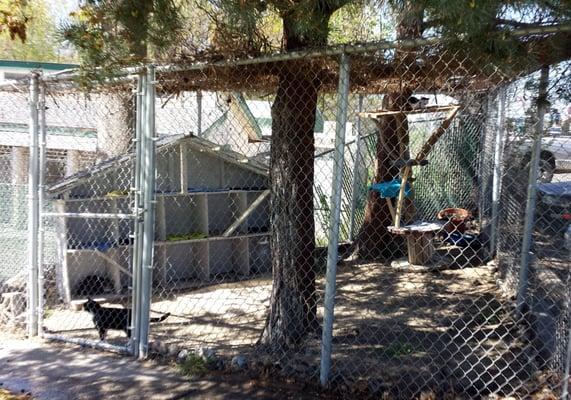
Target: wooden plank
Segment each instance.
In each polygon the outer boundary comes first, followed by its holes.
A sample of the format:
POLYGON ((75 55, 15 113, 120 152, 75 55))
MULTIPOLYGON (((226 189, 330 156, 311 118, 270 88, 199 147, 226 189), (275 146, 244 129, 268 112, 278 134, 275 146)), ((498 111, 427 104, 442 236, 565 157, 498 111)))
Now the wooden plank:
POLYGON ((130 277, 132 277, 132 276, 131 272, 126 269, 122 266, 116 261, 103 252, 98 250, 94 250, 95 255, 96 254, 111 264, 118 269, 126 274, 130 277))
POLYGON ((390 198, 386 198, 386 200, 393 223, 395 223, 395 216, 396 216, 394 207, 390 198))
POLYGON ((402 208, 404 199, 405 189, 409 174, 410 174, 411 170, 411 166, 405 166, 403 174, 401 180, 401 184, 398 198, 396 211, 394 220, 394 224, 396 228, 400 228, 400 223, 402 212, 402 208))
POLYGON ((434 248, 433 241, 431 236, 421 235, 417 237, 412 236, 407 236, 407 240, 408 260, 410 264, 415 265, 427 265, 430 261, 434 253, 434 248))
POLYGON ((164 200, 164 196, 159 195, 156 199, 156 222, 157 236, 159 241, 166 241, 166 216, 164 200))
POLYGON ((231 226, 222 234, 223 237, 227 237, 231 235, 248 217, 263 201, 270 193, 270 190, 264 190, 258 197, 231 226))
MULTIPOLYGON (((424 161, 438 140, 444 133, 451 123, 451 122, 456 115, 460 107, 458 106, 452 106, 448 115, 447 116, 442 123, 431 135, 427 141, 414 159, 418 162, 424 161)), ((411 166, 407 165, 404 169, 401 180, 401 185, 397 205, 396 214, 394 220, 394 226, 399 229, 400 223, 406 183, 411 172, 411 166)))
POLYGON ((433 113, 449 111, 459 106, 455 105, 448 105, 446 106, 431 106, 409 110, 382 110, 372 111, 357 113, 357 115, 361 117, 376 118, 384 116, 402 114, 408 115, 410 114, 414 114, 433 113))
POLYGON ((186 142, 181 142, 179 146, 180 166, 180 193, 187 193, 188 191, 188 147, 186 142))
POLYGON ((450 112, 438 128, 434 131, 418 153, 415 159, 419 162, 425 159, 428 155, 436 143, 450 125, 453 119, 456 115, 460 107, 456 105, 450 112))

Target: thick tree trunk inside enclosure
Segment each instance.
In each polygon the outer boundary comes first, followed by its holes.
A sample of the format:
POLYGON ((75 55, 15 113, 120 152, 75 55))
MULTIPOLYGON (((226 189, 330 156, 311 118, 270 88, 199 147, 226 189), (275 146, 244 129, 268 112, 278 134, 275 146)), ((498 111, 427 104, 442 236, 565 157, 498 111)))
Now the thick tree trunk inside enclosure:
MULTIPOLYGON (((370 192, 366 207, 364 222, 356 239, 354 256, 364 259, 373 259, 388 260, 401 257, 407 249, 403 239, 388 232, 387 227, 393 224, 391 213, 386 200, 381 198, 378 192, 370 192)), ((408 123, 406 114, 397 114, 383 117, 378 123, 379 131, 376 150, 377 158, 377 168, 375 178, 375 183, 387 181, 399 177, 399 170, 393 165, 396 160, 410 158, 408 147, 409 141, 408 123)), ((383 109, 402 111, 409 109, 408 101, 413 93, 413 89, 405 87, 411 83, 405 81, 411 77, 411 68, 416 66, 417 55, 415 51, 397 49, 395 57, 397 68, 402 74, 401 80, 402 90, 385 95, 383 102, 383 109)), ((393 4, 397 16, 397 24, 396 29, 397 39, 414 39, 422 36, 422 25, 424 14, 423 4, 417 1, 407 0, 393 4)), ((403 224, 414 214, 413 202, 409 199, 405 199, 403 206, 403 224)), ((392 199, 396 210, 397 199, 392 199)))
MULTIPOLYGON (((393 224, 392 217, 386 199, 380 197, 379 193, 375 191, 370 191, 366 207, 364 221, 356 240, 356 246, 355 255, 362 259, 376 259, 385 260, 397 258, 404 254, 405 246, 403 239, 388 232, 387 227, 393 224)), ((408 122, 405 114, 387 115, 377 122, 378 134, 376 149, 377 163, 376 161, 375 183, 385 182, 399 177, 399 169, 394 165, 397 160, 410 158, 408 149, 409 141, 408 122)), ((404 110, 407 104, 411 91, 404 91, 400 93, 392 93, 385 96, 383 103, 383 108, 391 110, 404 110)), ((406 216, 410 214, 410 201, 405 202, 404 222, 406 222, 406 216)), ((396 198, 391 200, 396 209, 396 198)))
MULTIPOLYGON (((272 137, 270 167, 271 189, 271 245, 273 276, 273 284, 268 317, 260 342, 275 352, 299 344, 308 333, 318 329, 315 261, 315 231, 313 199, 314 167, 314 127, 318 96, 321 83, 315 65, 309 62, 298 61, 282 65, 278 75, 279 81, 277 94, 272 107, 272 137)), ((302 14, 294 3, 284 3, 278 6, 283 21, 283 50, 290 51, 322 46, 327 43, 329 17, 339 8, 345 4, 345 0, 337 2, 308 2, 302 14)))
POLYGON ((314 74, 302 68, 295 67, 281 73, 278 91, 272 109, 272 139, 270 169, 271 183, 271 240, 273 279, 270 312, 261 342, 274 350, 283 349, 300 342, 305 335, 318 327, 316 311, 317 306, 315 281, 316 277, 314 262, 315 241, 314 234, 315 229, 313 199, 314 163, 314 142, 313 133, 318 95, 319 84, 314 74))
POLYGON ((131 149, 134 133, 134 116, 135 110, 133 96, 126 93, 114 93, 112 94, 103 94, 98 97, 97 154, 97 162, 102 161, 125 154, 131 149))

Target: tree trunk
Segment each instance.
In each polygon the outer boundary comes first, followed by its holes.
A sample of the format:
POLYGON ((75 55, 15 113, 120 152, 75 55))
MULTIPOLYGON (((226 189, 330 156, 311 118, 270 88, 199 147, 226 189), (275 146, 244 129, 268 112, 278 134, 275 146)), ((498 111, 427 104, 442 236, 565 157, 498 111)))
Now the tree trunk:
MULTIPOLYGON (((379 193, 371 191, 369 195, 363 224, 356 239, 354 255, 362 259, 372 259, 389 260, 403 256, 406 249, 404 240, 388 232, 387 227, 393 224, 392 217, 386 199, 381 199, 379 193)), ((397 114, 383 117, 378 123, 378 134, 376 152, 377 159, 375 183, 391 180, 399 177, 399 169, 394 167, 394 162, 399 159, 406 159, 411 158, 408 149, 409 141, 408 122, 405 114, 397 114)), ((398 39, 413 39, 422 36, 422 24, 424 11, 421 3, 411 0, 395 4, 398 15, 396 31, 398 39)), ((403 82, 403 89, 399 92, 385 94, 383 101, 383 109, 402 111, 409 109, 408 100, 414 91, 403 82)), ((406 51, 402 52, 397 50, 395 60, 397 69, 402 70, 404 75, 410 66, 415 64, 416 54, 412 51, 406 51)), ((412 201, 407 199, 404 203, 403 222, 414 213, 412 201)), ((396 204, 397 199, 391 199, 396 204)))
MULTIPOLYGON (((385 260, 397 258, 404 254, 405 244, 402 239, 388 232, 387 227, 393 224, 391 214, 386 199, 380 197, 379 193, 375 191, 370 191, 366 208, 363 225, 356 239, 356 255, 362 259, 378 259, 385 260)), ((409 157, 408 146, 409 142, 408 131, 408 122, 405 114, 388 115, 378 122, 378 136, 376 148, 376 165, 375 182, 389 181, 399 176, 399 169, 394 166, 395 161, 409 157)), ((383 107, 390 110, 400 110, 405 107, 410 95, 409 90, 401 93, 392 93, 385 96, 383 107)), ((394 207, 396 207, 396 199, 392 199, 394 207)))
POLYGON ((131 149, 134 132, 134 108, 133 99, 130 94, 122 93, 117 93, 113 94, 105 94, 98 97, 99 103, 99 107, 97 133, 97 161, 100 162, 118 156, 125 154, 131 149))
MULTIPOLYGON (((272 139, 270 163, 271 193, 271 245, 273 276, 273 284, 268 318, 260 343, 266 345, 273 351, 279 351, 298 344, 310 332, 318 329, 317 311, 315 257, 315 231, 313 198, 314 170, 314 127, 320 83, 318 72, 311 62, 295 61, 283 64, 278 75, 279 83, 277 94, 272 109, 272 139)), ((285 50, 290 51, 326 45, 329 19, 336 9, 346 4, 345 0, 336 2, 309 2, 301 14, 296 3, 283 3, 280 12, 283 22, 283 42, 285 50)))
POLYGON ((315 248, 313 206, 314 150, 313 132, 315 121, 319 85, 315 75, 300 67, 291 67, 281 73, 278 91, 272 109, 272 138, 270 171, 271 183, 271 217, 272 225, 271 242, 273 277, 273 286, 270 313, 262 342, 275 350, 297 344, 307 333, 317 328, 314 255, 315 248))

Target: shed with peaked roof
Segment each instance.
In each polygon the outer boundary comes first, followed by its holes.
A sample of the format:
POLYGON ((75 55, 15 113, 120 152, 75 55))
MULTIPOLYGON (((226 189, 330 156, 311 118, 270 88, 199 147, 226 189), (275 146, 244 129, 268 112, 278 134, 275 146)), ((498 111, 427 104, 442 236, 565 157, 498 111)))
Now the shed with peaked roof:
MULTIPOLYGON (((226 277, 268 271, 271 267, 269 255, 269 199, 267 167, 227 148, 194 136, 173 135, 161 138, 157 144, 157 167, 154 275, 155 286, 183 288, 226 277)), ((51 199, 55 211, 66 215, 55 217, 57 250, 56 273, 60 294, 67 302, 90 295, 114 294, 126 294, 131 283, 131 266, 133 220, 128 218, 87 218, 73 215, 79 213, 127 215, 133 212, 132 180, 135 155, 132 153, 109 160, 94 167, 63 179, 48 187, 46 193, 51 199)))

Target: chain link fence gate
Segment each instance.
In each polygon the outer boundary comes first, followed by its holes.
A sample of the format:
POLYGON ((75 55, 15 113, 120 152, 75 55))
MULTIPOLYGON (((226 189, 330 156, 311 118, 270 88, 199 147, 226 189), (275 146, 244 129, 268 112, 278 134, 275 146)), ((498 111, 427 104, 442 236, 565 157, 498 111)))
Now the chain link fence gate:
MULTIPOLYGON (((44 336, 136 353, 193 351, 211 367, 234 367, 316 381, 361 395, 404 398, 453 395, 469 397, 556 395, 563 392, 568 378, 569 287, 568 212, 565 165, 569 153, 555 113, 536 109, 539 88, 524 82, 542 82, 535 65, 520 65, 510 75, 458 50, 443 51, 430 42, 345 48, 346 54, 322 54, 158 68, 156 80, 153 75, 96 85, 87 96, 66 77, 38 79, 39 106, 37 133, 45 132, 45 152, 40 134, 36 154, 46 178, 39 177, 42 228, 38 294, 39 320, 44 336), (147 140, 131 142, 134 134, 145 132, 147 140), (96 326, 109 328, 102 342, 96 326), (133 329, 131 347, 127 340, 128 328, 133 329), (554 133, 553 142, 540 139, 554 133), (524 266, 529 279, 521 279, 524 266)), ((561 110, 558 88, 565 83, 566 63, 550 66, 550 102, 561 110)), ((28 102, 27 86, 18 93, 28 102)))
MULTIPOLYGON (((11 111, 27 107, 29 121, 29 146, 28 257, 27 311, 29 335, 93 346, 133 354, 146 353, 146 340, 138 341, 146 326, 145 309, 145 285, 140 281, 147 278, 151 255, 144 243, 153 240, 143 234, 152 215, 152 174, 145 171, 152 171, 154 140, 151 134, 154 130, 152 105, 154 101, 153 79, 142 73, 112 78, 108 83, 84 88, 76 82, 76 76, 51 77, 33 73, 30 78, 28 97, 12 97, 4 109, 11 111)), ((9 138, 22 139, 19 131, 8 131, 9 138)), ((18 147, 13 147, 14 161, 20 153, 18 147)))
POLYGON ((27 255, 28 215, 27 208, 29 155, 28 144, 29 109, 28 105, 29 85, 15 84, 7 88, 2 88, 0 96, 0 123, 3 139, 0 148, 0 205, 1 209, 0 236, 0 325, 4 331, 15 332, 22 331, 26 324, 26 291, 28 278, 27 269, 27 255), (15 109, 11 106, 15 103, 22 107, 15 109))

